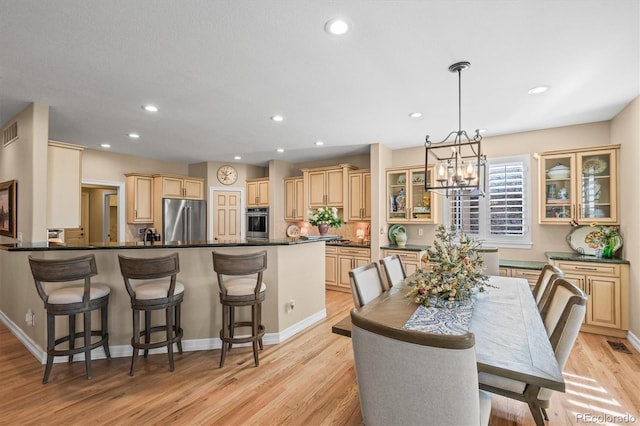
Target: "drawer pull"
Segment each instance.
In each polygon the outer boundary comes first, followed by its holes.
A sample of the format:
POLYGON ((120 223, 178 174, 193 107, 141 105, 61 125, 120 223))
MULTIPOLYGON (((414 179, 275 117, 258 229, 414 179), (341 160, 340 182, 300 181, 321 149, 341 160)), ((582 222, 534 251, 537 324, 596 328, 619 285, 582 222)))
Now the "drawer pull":
POLYGON ((596 271, 599 270, 595 267, 589 267, 575 266, 575 269, 580 270, 592 271, 596 271))

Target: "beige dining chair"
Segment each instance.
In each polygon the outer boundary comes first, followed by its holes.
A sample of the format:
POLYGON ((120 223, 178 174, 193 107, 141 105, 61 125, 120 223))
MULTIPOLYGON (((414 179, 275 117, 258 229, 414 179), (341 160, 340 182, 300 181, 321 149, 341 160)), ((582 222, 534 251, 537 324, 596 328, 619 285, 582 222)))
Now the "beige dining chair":
POLYGON ((406 278, 407 274, 401 256, 397 254, 381 258, 380 263, 383 267, 385 274, 388 289, 401 282, 406 278))
POLYGON ((351 311, 352 329, 352 343, 363 423, 369 426, 382 425, 488 425, 491 408, 491 395, 479 390, 475 349, 475 339, 473 334, 453 335, 436 334, 390 327, 366 318, 356 309, 351 311), (430 365, 428 360, 446 360, 446 369, 439 365, 430 365))
POLYGON ((386 289, 377 263, 374 262, 351 270, 349 272, 353 301, 356 308, 360 308, 384 292, 386 289))
POLYGON ((483 261, 482 267, 484 274, 491 276, 499 276, 499 253, 497 248, 479 248, 478 252, 483 261))
MULTIPOLYGON (((545 305, 542 313, 545 327, 559 367, 562 371, 566 363, 576 339, 585 315, 587 298, 583 291, 565 279, 559 278, 552 284, 548 302, 545 305)), ((529 385, 520 381, 488 373, 480 372, 479 377, 480 388, 490 392, 528 403, 530 410, 537 426, 544 425, 544 419, 548 420, 546 410, 549 406, 549 401, 553 393, 552 390, 529 385)))
POLYGON ((544 303, 550 292, 545 293, 549 284, 554 281, 558 278, 564 277, 564 273, 561 269, 554 265, 547 264, 543 267, 536 283, 532 291, 535 299, 538 306, 540 312, 544 303))

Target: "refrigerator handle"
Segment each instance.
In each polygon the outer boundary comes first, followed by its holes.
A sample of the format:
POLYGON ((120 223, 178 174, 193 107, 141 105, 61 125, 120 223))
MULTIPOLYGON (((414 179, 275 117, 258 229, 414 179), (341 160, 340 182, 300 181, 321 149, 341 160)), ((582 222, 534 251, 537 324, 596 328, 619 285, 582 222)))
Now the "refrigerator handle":
POLYGON ((183 235, 184 235, 187 241, 191 241, 190 230, 190 217, 191 213, 190 211, 190 207, 186 206, 188 207, 185 207, 185 219, 183 223, 184 229, 183 235))

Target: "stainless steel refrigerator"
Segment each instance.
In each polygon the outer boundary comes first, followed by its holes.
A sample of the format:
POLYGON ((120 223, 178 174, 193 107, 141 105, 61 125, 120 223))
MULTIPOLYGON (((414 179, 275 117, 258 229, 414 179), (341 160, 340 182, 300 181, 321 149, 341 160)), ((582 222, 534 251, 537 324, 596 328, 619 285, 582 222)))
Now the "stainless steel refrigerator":
POLYGON ((200 200, 163 199, 163 240, 167 242, 172 241, 202 241, 206 240, 206 201, 200 200))

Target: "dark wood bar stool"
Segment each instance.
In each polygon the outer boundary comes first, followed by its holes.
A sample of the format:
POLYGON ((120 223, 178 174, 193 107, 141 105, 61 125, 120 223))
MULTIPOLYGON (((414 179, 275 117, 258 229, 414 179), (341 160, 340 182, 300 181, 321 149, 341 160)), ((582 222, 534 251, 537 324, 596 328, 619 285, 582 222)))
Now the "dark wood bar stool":
POLYGON ((245 343, 252 342, 255 366, 259 366, 258 348, 263 349, 262 338, 266 330, 261 322, 261 304, 265 300, 266 286, 262 280, 263 272, 267 266, 267 251, 262 251, 257 253, 237 255, 224 254, 213 251, 213 266, 218 278, 220 302, 223 308, 223 322, 220 337, 222 344, 220 367, 223 367, 227 351, 235 343, 245 343), (251 306, 251 321, 235 321, 235 307, 251 306), (251 327, 251 335, 240 337, 233 336, 237 327, 251 327), (225 280, 224 276, 233 276, 225 280), (256 274, 255 278, 249 276, 256 274))
POLYGON ((133 316, 133 335, 131 341, 133 352, 130 373, 133 377, 140 349, 144 350, 145 359, 150 349, 166 346, 169 360, 170 371, 174 371, 173 343, 177 343, 178 352, 182 354, 182 341, 183 331, 181 327, 181 304, 184 294, 184 285, 176 279, 179 271, 179 260, 178 253, 174 253, 168 256, 153 258, 134 258, 118 255, 120 267, 127 291, 130 297, 133 316), (165 325, 151 326, 151 313, 158 310, 165 310, 165 325), (166 332, 166 339, 159 341, 151 342, 151 334, 158 332, 166 332), (145 323, 144 330, 140 330, 140 312, 144 312, 145 323), (144 343, 139 339, 144 335, 144 343))
POLYGON ((110 289, 107 285, 91 284, 91 277, 97 275, 97 268, 94 255, 89 255, 63 260, 39 259, 29 256, 29 261, 38 294, 43 301, 47 314, 47 360, 42 384, 47 384, 55 356, 68 356, 68 362, 72 363, 74 354, 84 352, 87 379, 92 378, 91 361, 91 351, 99 346, 103 347, 107 358, 111 359, 108 343, 108 305, 110 289), (68 316, 69 334, 56 339, 55 326, 55 316, 68 316), (61 287, 47 291, 42 283, 57 283, 78 281, 84 279, 84 283, 61 287), (101 315, 101 330, 92 330, 91 313, 99 308, 101 315), (76 334, 76 314, 83 314, 84 330, 76 334), (56 349, 56 346, 68 341, 68 349, 56 349), (83 345, 76 348, 75 341, 79 338, 83 338, 83 345), (100 340, 92 342, 92 336, 99 336, 100 340))

